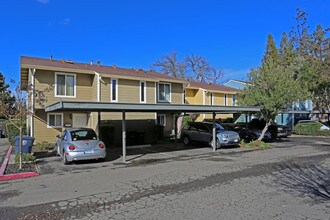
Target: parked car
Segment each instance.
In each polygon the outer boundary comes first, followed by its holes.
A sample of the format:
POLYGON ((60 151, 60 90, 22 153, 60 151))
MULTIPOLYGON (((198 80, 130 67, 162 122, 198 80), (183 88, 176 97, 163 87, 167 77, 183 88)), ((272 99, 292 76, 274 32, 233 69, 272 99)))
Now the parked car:
MULTIPOLYGON (((237 132, 242 140, 249 142, 257 139, 260 137, 262 130, 263 129, 258 129, 245 124, 246 123, 221 123, 221 126, 224 127, 225 130, 229 130, 237 132)), ((268 131, 266 131, 266 132, 263 139, 261 140, 268 140, 272 139, 272 136, 270 132, 268 131)))
MULTIPOLYGON (((181 133, 181 138, 183 141, 184 145, 189 145, 192 141, 206 143, 210 145, 212 144, 213 135, 212 133, 213 129, 213 125, 212 123, 204 122, 189 122, 182 128, 181 133)), ((217 139, 216 142, 216 148, 220 148, 224 146, 237 145, 239 144, 240 140, 239 134, 237 132, 225 130, 220 124, 216 123, 215 122, 216 130, 216 135, 217 139)))
POLYGON ((299 123, 297 124, 301 124, 305 123, 303 124, 310 123, 308 124, 312 123, 315 124, 319 124, 320 126, 320 130, 330 130, 330 127, 329 127, 325 125, 320 122, 312 120, 301 120, 297 122, 299 123))
POLYGON ((277 128, 277 137, 281 138, 285 138, 291 135, 292 131, 291 130, 288 126, 282 125, 280 125, 276 124, 277 128))
POLYGON ((68 164, 73 161, 84 160, 97 159, 104 160, 106 156, 105 144, 97 138, 97 136, 94 130, 89 128, 69 128, 64 131, 62 135, 57 136, 58 139, 56 143, 57 147, 57 154, 62 157, 64 165, 68 164))

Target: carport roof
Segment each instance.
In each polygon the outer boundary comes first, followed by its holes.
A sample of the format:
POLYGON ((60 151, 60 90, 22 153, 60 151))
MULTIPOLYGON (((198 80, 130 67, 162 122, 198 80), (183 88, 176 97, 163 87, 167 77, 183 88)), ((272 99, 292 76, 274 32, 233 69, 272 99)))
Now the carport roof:
POLYGON ((196 105, 174 104, 144 104, 122 103, 100 102, 92 102, 70 101, 60 101, 46 107, 45 110, 47 112, 61 112, 76 111, 80 112, 84 111, 99 112, 119 112, 123 111, 130 112, 188 112, 211 113, 213 112, 218 113, 251 113, 260 111, 260 107, 242 106, 230 106, 208 105, 196 105))

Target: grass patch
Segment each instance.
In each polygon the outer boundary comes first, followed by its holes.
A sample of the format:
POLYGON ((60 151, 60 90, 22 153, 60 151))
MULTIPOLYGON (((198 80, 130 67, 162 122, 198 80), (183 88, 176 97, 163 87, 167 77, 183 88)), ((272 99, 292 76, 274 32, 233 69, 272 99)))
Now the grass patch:
POLYGON ((55 143, 51 143, 44 141, 43 142, 35 144, 33 147, 33 152, 42 152, 55 151, 55 143))
MULTIPOLYGON (((35 162, 36 158, 36 157, 31 154, 22 154, 22 163, 24 163, 35 162)), ((21 155, 17 154, 15 156, 15 164, 17 164, 18 165, 20 161, 20 156, 21 155)))
POLYGON ((252 148, 267 149, 271 148, 271 146, 264 142, 259 140, 256 140, 248 143, 245 143, 243 140, 240 144, 240 147, 245 148, 252 148))

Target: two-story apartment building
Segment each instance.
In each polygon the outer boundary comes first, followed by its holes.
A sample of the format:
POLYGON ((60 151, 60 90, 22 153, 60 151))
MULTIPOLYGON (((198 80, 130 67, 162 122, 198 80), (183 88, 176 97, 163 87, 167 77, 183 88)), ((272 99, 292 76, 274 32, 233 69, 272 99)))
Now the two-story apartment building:
MULTIPOLYGON (((90 111, 82 112, 69 111, 50 113, 45 113, 45 107, 60 101, 76 101, 99 102, 122 103, 157 104, 183 104, 183 86, 186 81, 155 72, 138 69, 121 68, 114 66, 104 66, 99 63, 78 63, 68 60, 60 60, 35 58, 21 56, 21 84, 28 92, 28 108, 31 113, 27 120, 27 130, 29 135, 34 136, 36 143, 44 141, 55 142, 55 137, 59 134, 67 127, 89 127, 94 129, 99 133, 100 123, 108 124, 117 127, 123 116, 117 112, 94 112, 90 111), (38 102, 43 94, 46 98, 43 103, 38 102)), ((170 133, 173 128, 173 115, 166 113, 161 114, 153 113, 141 113, 138 108, 136 112, 127 113, 127 120, 133 122, 127 125, 127 128, 135 131, 154 130, 155 121, 163 125, 165 132, 170 133)), ((152 135, 147 135, 145 139, 151 139, 152 135)))
MULTIPOLYGON (((236 106, 237 102, 237 94, 239 90, 228 87, 222 85, 209 83, 199 82, 190 82, 185 85, 185 103, 192 105, 208 105, 231 106, 236 106)), ((211 119, 213 115, 203 113, 197 117, 196 121, 202 121, 205 119, 211 119)), ((230 114, 217 114, 216 116, 217 120, 219 118, 223 119, 226 118, 232 118, 234 114, 230 114)))

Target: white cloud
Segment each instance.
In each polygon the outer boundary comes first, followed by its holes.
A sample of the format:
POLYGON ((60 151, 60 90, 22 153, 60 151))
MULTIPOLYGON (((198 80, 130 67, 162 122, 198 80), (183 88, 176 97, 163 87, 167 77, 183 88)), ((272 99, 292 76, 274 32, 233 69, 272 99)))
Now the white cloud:
POLYGON ((48 4, 50 0, 35 0, 38 2, 42 4, 48 4))
POLYGON ((67 25, 70 24, 71 20, 72 19, 66 18, 62 20, 61 24, 67 25))

